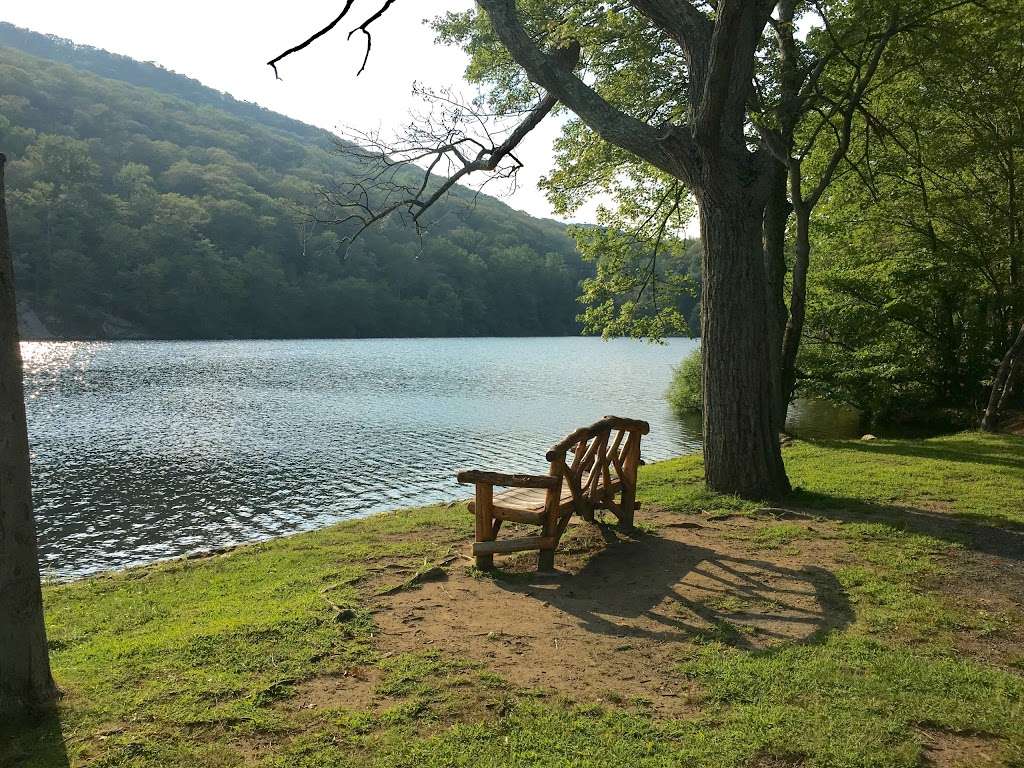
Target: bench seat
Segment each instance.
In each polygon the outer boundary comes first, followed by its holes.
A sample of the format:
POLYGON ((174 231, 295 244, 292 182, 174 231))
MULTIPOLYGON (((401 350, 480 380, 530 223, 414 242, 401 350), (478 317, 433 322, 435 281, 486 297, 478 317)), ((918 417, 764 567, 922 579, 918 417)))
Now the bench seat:
MULTIPOLYGON (((512 488, 493 495, 492 508, 495 519, 535 524, 541 524, 544 516, 547 490, 540 488, 512 488)), ((572 493, 567 482, 562 485, 558 508, 561 515, 571 515, 574 509, 572 493)), ((612 476, 611 491, 618 492, 623 484, 620 478, 612 476)), ((586 473, 581 477, 581 488, 586 488, 590 481, 590 474, 586 473)), ((468 505, 470 512, 475 512, 475 501, 470 501, 468 505)))

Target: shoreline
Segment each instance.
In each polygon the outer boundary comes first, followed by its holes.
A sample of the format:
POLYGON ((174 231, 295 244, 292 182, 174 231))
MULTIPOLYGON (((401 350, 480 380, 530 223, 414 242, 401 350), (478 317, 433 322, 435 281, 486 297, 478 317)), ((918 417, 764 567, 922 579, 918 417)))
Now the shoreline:
MULTIPOLYGON (((607 339, 595 334, 578 334, 567 334, 490 336, 368 336, 346 337, 217 337, 205 338, 141 337, 43 337, 22 336, 19 340, 24 343, 116 343, 120 342, 133 343, 206 343, 282 342, 380 341, 453 340, 504 340, 571 339, 593 339, 605 342, 625 341, 641 343, 646 343, 641 340, 621 337, 607 339)), ((668 336, 665 341, 700 341, 700 337, 686 336, 668 336)))
MULTIPOLYGON (((193 550, 184 553, 119 567, 101 570, 74 576, 48 578, 44 573, 43 584, 56 586, 77 583, 84 580, 115 576, 133 571, 171 563, 212 559, 235 553, 239 550, 327 530, 341 526, 350 525, 381 516, 396 516, 419 513, 425 510, 446 509, 458 514, 460 508, 473 498, 471 494, 421 505, 383 509, 335 521, 323 526, 295 530, 290 532, 241 542, 193 550)), ((650 467, 696 455, 691 453, 648 462, 645 466, 650 467)), ((473 516, 467 510, 461 509, 468 527, 472 528, 473 516)))

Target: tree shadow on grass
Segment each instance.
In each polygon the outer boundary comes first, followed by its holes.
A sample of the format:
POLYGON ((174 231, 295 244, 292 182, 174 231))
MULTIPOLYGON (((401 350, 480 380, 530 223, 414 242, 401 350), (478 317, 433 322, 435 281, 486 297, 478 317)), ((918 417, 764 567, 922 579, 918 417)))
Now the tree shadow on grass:
POLYGON ((814 445, 837 450, 911 457, 942 461, 1004 467, 1024 472, 1024 437, 1000 436, 999 440, 981 441, 975 438, 945 437, 941 440, 932 441, 926 440, 889 442, 885 441, 856 441, 814 440, 814 445))
POLYGON ((785 507, 802 510, 807 515, 846 523, 857 522, 871 522, 883 524, 899 532, 922 535, 961 546, 980 553, 1024 562, 1024 524, 1004 518, 988 518, 990 522, 980 522, 975 518, 950 513, 934 512, 909 506, 879 504, 856 498, 800 489, 792 494, 785 507))
POLYGON ((68 768, 70 764, 58 712, 51 709, 14 720, 0 722, 0 768, 10 768, 14 766, 30 768, 68 768))
POLYGON ((576 574, 564 574, 553 580, 538 574, 529 580, 497 578, 504 589, 540 597, 559 610, 577 618, 586 631, 625 638, 641 638, 663 642, 680 642, 698 639, 715 639, 741 649, 758 650, 788 643, 818 643, 829 631, 846 626, 853 620, 853 611, 845 592, 832 572, 814 565, 792 569, 765 560, 735 556, 652 532, 621 540, 602 525, 606 547, 590 557, 576 574))

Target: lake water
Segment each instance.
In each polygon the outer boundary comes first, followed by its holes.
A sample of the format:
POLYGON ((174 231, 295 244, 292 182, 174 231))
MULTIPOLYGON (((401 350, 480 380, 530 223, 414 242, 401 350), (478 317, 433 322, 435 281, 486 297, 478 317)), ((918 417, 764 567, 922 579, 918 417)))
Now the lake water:
MULTIPOLYGON (((699 420, 679 421, 672 416, 664 398, 673 367, 697 342, 679 339, 660 346, 624 340, 609 342, 587 338, 459 339, 205 342, 25 343, 23 347, 35 502, 43 571, 48 577, 65 578, 323 526, 347 518, 469 495, 470 490, 454 482, 456 469, 474 467, 518 471, 545 471, 544 452, 563 435, 608 413, 648 420, 653 428, 643 444, 644 459, 651 461, 700 450, 699 420)), ((827 432, 837 427, 830 417, 809 415, 804 426, 811 436, 819 422, 827 432)))

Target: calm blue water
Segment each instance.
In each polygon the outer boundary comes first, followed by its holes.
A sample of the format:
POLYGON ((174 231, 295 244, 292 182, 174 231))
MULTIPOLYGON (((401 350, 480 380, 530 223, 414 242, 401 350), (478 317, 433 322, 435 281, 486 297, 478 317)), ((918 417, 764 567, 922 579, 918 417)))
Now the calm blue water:
MULTIPOLYGON (((700 418, 681 422, 672 416, 664 399, 673 366, 698 343, 680 338, 660 347, 627 340, 607 342, 589 338, 537 338, 529 339, 457 339, 205 342, 23 343, 35 503, 44 575, 66 578, 304 530, 384 510, 467 496, 471 490, 454 482, 455 471, 466 467, 545 472, 544 451, 567 433, 608 413, 648 420, 653 428, 642 447, 648 462, 700 450, 700 418)), ((809 436, 833 435, 838 427, 830 410, 805 404, 795 410, 798 430, 809 436)))
POLYGON ((682 425, 671 416, 664 399, 672 368, 695 342, 677 339, 664 346, 580 338, 201 342, 25 343, 24 350, 35 502, 44 574, 64 578, 317 527, 350 517, 468 495, 453 479, 457 469, 468 467, 544 471, 544 451, 566 433, 609 413, 650 420, 653 430, 642 449, 648 461, 699 449, 699 425, 682 425))

